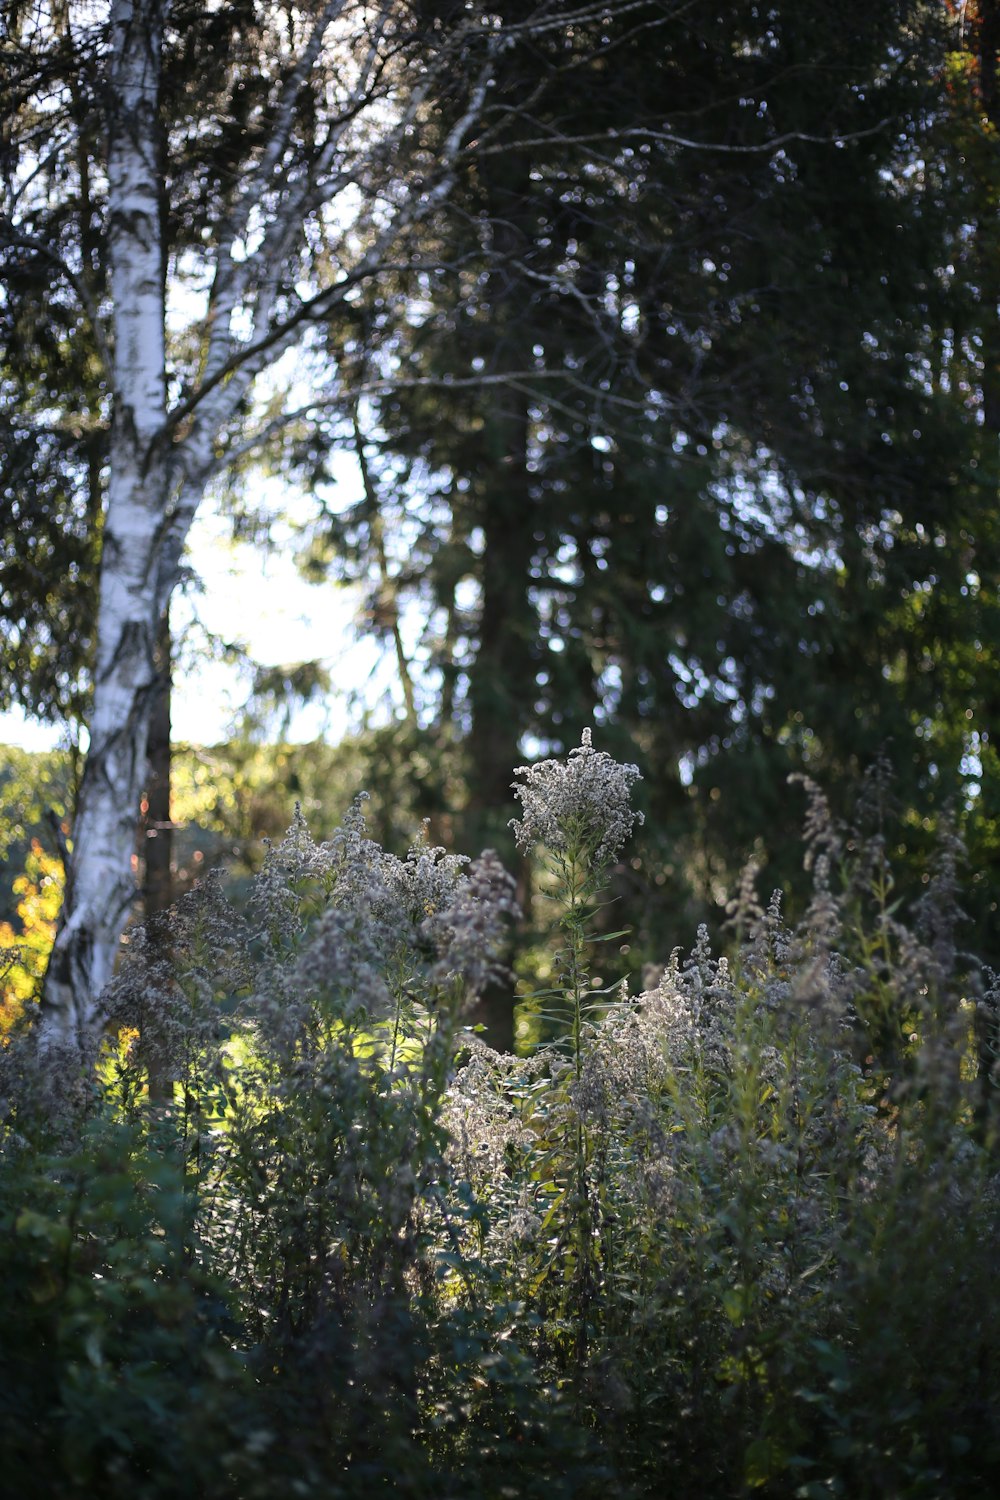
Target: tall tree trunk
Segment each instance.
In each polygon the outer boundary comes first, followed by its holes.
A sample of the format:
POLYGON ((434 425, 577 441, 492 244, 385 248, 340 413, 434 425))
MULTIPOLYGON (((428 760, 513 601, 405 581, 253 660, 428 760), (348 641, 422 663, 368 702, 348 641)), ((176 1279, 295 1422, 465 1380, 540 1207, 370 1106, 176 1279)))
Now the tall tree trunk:
MULTIPOLYGON (((507 822, 513 810, 510 786, 526 715, 524 707, 533 690, 532 646, 535 632, 528 596, 532 555, 535 547, 528 451, 531 425, 526 395, 514 389, 497 388, 483 426, 479 481, 484 541, 481 578, 482 598, 475 663, 470 676, 469 694, 472 720, 469 738, 468 776, 471 808, 480 826, 475 832, 511 859, 514 845, 507 835, 507 822)), ((530 230, 522 221, 531 202, 529 162, 517 154, 493 170, 486 203, 494 221, 492 249, 495 259, 490 288, 495 346, 493 369, 516 371, 531 368, 534 326, 522 303, 526 288, 517 264, 530 240, 530 230)))
POLYGON ((483 820, 485 836, 501 836, 514 809, 510 787, 526 714, 523 707, 533 691, 533 657, 534 623, 529 614, 528 588, 534 543, 527 465, 528 417, 523 410, 505 409, 504 402, 517 403, 517 393, 499 397, 497 406, 483 432, 491 451, 485 460, 489 471, 487 500, 483 516, 482 598, 476 656, 469 689, 472 718, 469 737, 469 778, 471 806, 483 820))
MULTIPOLYGON (((533 690, 535 625, 528 596, 532 555, 536 546, 529 458, 531 423, 527 398, 521 391, 500 388, 496 391, 483 424, 479 482, 483 539, 478 645, 469 683, 471 722, 467 743, 469 815, 466 839, 472 847, 495 847, 508 867, 516 872, 519 903, 528 910, 530 867, 517 850, 508 827, 514 808, 511 785, 533 690)), ((493 315, 496 345, 492 367, 514 371, 531 368, 532 326, 521 301, 525 287, 516 267, 530 237, 522 222, 530 181, 527 162, 516 156, 495 173, 487 196, 494 221, 493 315)), ((500 1050, 514 1050, 514 1000, 510 982, 492 983, 480 999, 473 1018, 485 1026, 488 1042, 500 1050)))
POLYGON ((162 230, 160 221, 158 111, 163 0, 113 0, 112 15, 114 57, 110 83, 108 169, 110 283, 115 323, 113 366, 115 402, 111 436, 107 510, 103 538, 90 744, 76 811, 64 909, 44 988, 37 1035, 40 1049, 87 1049, 98 1018, 98 996, 111 975, 121 930, 135 896, 134 854, 139 802, 145 776, 149 718, 155 687, 155 638, 160 612, 157 563, 169 473, 161 445, 166 403, 162 230))
MULTIPOLYGON (((166 920, 156 921, 173 902, 173 826, 171 816, 171 772, 172 768, 171 719, 172 665, 169 608, 161 614, 156 643, 156 675, 153 692, 148 747, 148 769, 141 836, 141 859, 144 867, 143 907, 148 939, 165 953, 169 948, 169 930, 166 920)), ((167 1060, 168 1053, 153 1016, 143 1027, 140 1044, 148 1075, 149 1099, 154 1102, 166 1102, 172 1095, 173 1078, 167 1060)))
POLYGON ((164 911, 171 905, 174 897, 172 868, 173 846, 171 811, 171 774, 172 768, 171 725, 172 669, 169 610, 162 614, 158 630, 155 655, 156 675, 152 697, 142 850, 144 868, 143 897, 144 914, 147 919, 164 911))

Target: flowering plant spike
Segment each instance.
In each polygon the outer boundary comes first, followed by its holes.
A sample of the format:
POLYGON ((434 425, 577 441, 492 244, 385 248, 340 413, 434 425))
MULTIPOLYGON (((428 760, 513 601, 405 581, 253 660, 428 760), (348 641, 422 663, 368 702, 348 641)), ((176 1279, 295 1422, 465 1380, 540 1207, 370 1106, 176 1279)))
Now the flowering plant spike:
POLYGON ((593 749, 590 729, 583 729, 580 746, 571 751, 568 760, 547 759, 533 765, 516 768, 515 774, 525 781, 513 784, 514 793, 522 802, 523 816, 510 822, 519 848, 524 854, 540 843, 556 856, 584 851, 595 868, 602 868, 613 861, 636 825, 643 823, 643 815, 631 807, 631 788, 641 775, 634 764, 619 764, 607 753, 593 749))

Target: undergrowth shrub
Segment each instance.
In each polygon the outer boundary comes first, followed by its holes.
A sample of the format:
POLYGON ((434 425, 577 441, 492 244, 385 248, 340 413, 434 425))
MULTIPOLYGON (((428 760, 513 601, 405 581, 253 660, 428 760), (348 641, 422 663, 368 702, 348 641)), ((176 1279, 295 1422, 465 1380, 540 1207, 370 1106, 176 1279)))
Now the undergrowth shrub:
POLYGON ((713 955, 704 931, 688 957, 675 950, 650 988, 636 996, 593 979, 598 943, 616 940, 601 910, 610 873, 631 830, 635 767, 619 766, 585 740, 574 753, 519 771, 520 847, 535 850, 553 912, 553 993, 532 999, 557 1039, 523 1056, 495 1053, 462 1024, 473 999, 498 976, 504 925, 514 910, 511 882, 490 854, 470 863, 419 842, 400 860, 370 840, 359 801, 329 842, 316 844, 300 816, 265 859, 244 917, 232 910, 215 876, 130 940, 105 1002, 114 1030, 95 1065, 54 1099, 26 1034, 0 1057, 5 1121, 0 1172, 1 1494, 105 1497, 470 1496, 885 1497, 986 1497, 1000 1485, 998 1229, 997 983, 960 952, 959 843, 950 835, 909 925, 894 905, 885 831, 887 788, 879 768, 865 788, 855 829, 838 829, 810 784, 805 858, 813 895, 805 921, 790 931, 776 896, 763 908, 749 873, 732 907, 730 951, 713 955))

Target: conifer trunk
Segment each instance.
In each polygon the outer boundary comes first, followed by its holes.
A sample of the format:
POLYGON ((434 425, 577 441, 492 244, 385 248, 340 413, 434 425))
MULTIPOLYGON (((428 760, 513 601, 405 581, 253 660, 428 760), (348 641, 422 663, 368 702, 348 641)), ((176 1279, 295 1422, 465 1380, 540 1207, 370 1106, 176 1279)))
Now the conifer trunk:
MULTIPOLYGON (((515 852, 507 830, 512 804, 510 784, 532 692, 535 667, 532 653, 535 631, 529 600, 531 558, 536 546, 529 465, 530 420, 527 397, 521 392, 500 388, 482 430, 481 479, 483 497, 482 528, 484 539, 478 643, 469 689, 471 722, 468 745, 469 804, 479 823, 475 831, 479 840, 495 846, 508 861, 515 852)), ((495 170, 487 201, 493 222, 492 314, 495 333, 494 370, 522 371, 532 366, 531 327, 519 299, 524 287, 516 266, 530 239, 529 227, 521 222, 530 184, 528 162, 516 155, 495 170)))
POLYGON ((161 615, 156 644, 156 675, 151 708, 144 823, 141 856, 144 868, 143 911, 147 920, 169 908, 173 900, 173 827, 171 817, 171 784, 172 762, 171 737, 172 663, 169 610, 161 615))
MULTIPOLYGON (((169 928, 167 922, 153 920, 169 909, 174 899, 173 860, 173 827, 171 813, 172 748, 171 743, 172 651, 169 612, 166 608, 159 622, 156 647, 156 677, 151 707, 146 786, 140 856, 144 873, 142 897, 147 940, 166 957, 169 952, 169 928)), ((173 1080, 157 1018, 154 1013, 144 1024, 140 1045, 147 1072, 149 1100, 162 1104, 172 1098, 173 1080)))

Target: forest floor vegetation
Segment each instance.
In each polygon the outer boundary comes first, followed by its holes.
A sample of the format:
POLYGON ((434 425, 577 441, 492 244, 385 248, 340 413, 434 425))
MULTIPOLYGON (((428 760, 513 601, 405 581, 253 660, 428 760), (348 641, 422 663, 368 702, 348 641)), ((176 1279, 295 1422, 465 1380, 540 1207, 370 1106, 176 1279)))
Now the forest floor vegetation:
POLYGON ((370 838, 360 798, 330 840, 317 844, 300 816, 266 855, 245 912, 237 912, 214 875, 129 939, 104 1003, 112 1038, 80 1068, 38 1056, 27 1021, 0 1052, 0 1382, 0 1496, 106 1500, 277 1500, 393 1494, 439 1500, 595 1497, 971 1500, 1000 1490, 1000 1087, 1000 985, 961 950, 957 840, 945 838, 919 907, 905 919, 893 900, 880 773, 868 779, 852 830, 836 824, 810 784, 805 863, 812 894, 803 922, 788 928, 777 896, 761 904, 750 872, 730 910, 731 950, 716 956, 703 931, 688 957, 675 950, 642 994, 607 985, 607 887, 635 821, 629 794, 639 773, 594 748, 588 735, 573 753, 518 771, 518 845, 538 861, 551 919, 552 992, 532 997, 540 1040, 525 1056, 495 1052, 465 1025, 473 1001, 499 978, 514 885, 492 854, 471 862, 419 841, 400 859, 370 838))

